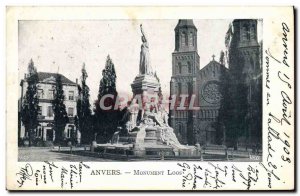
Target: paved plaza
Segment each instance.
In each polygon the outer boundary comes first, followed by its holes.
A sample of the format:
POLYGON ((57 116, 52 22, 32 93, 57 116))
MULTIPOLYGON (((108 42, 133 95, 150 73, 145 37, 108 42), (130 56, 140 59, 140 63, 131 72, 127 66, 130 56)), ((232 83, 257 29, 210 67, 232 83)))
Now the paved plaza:
POLYGON ((28 148, 19 148, 18 160, 22 162, 40 162, 44 161, 63 162, 81 162, 79 161, 86 162, 96 162, 111 161, 113 160, 97 158, 95 157, 81 156, 69 154, 54 152, 52 152, 50 148, 32 147, 28 148))
MULTIPOLYGON (((34 147, 31 147, 27 148, 19 148, 18 160, 21 162, 41 162, 45 161, 62 162, 97 162, 114 161, 112 162, 118 161, 118 160, 99 158, 100 157, 85 156, 73 154, 58 152, 51 151, 51 148, 34 147)), ((215 155, 204 155, 204 157, 203 161, 228 161, 225 157, 221 158, 220 157, 216 158, 215 155)), ((251 159, 248 157, 239 157, 235 156, 231 161, 245 162, 252 161, 260 161, 261 157, 260 155, 258 159, 251 159)), ((153 160, 137 159, 132 159, 129 161, 155 161, 153 160)), ((155 160, 156 161, 177 161, 175 160, 155 160)), ((193 161, 198 161, 194 159, 193 161)))

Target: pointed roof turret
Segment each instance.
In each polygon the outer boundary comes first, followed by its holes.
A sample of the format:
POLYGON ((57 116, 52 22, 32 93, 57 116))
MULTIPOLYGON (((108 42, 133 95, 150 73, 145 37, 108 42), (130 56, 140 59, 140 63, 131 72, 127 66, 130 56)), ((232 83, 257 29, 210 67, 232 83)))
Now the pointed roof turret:
POLYGON ((194 24, 192 19, 180 19, 178 22, 177 27, 176 25, 175 30, 179 28, 195 28, 197 31, 197 29, 194 24))

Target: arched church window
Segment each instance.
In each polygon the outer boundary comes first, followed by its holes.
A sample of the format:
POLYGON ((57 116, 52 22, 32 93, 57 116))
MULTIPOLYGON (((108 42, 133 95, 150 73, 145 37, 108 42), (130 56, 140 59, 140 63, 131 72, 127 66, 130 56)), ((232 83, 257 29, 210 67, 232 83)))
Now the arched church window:
POLYGON ((251 25, 250 31, 251 39, 256 39, 255 25, 254 23, 253 25, 251 25))
POLYGON ((192 73, 192 67, 190 62, 187 62, 188 66, 188 73, 192 73))
POLYGON ((184 32, 182 32, 181 41, 182 46, 183 45, 187 45, 187 34, 184 32))
POLYGON ((188 43, 188 33, 186 33, 185 36, 186 36, 185 40, 185 44, 187 47, 188 43))
POLYGON ((178 73, 181 74, 182 72, 182 67, 181 63, 178 63, 178 73))
POLYGON ((189 42, 190 46, 194 46, 194 36, 193 32, 190 32, 189 38, 189 42))
POLYGON ((250 40, 250 34, 249 25, 247 24, 245 24, 242 29, 243 30, 242 33, 242 40, 247 41, 245 40, 250 40))

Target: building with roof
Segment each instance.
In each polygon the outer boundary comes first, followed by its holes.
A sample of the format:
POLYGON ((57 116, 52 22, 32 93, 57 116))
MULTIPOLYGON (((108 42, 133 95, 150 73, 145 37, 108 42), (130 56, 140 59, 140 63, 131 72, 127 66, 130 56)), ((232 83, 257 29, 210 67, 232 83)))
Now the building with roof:
MULTIPOLYGON (((256 20, 234 20, 232 25, 225 36, 225 43, 228 50, 223 55, 225 57, 218 62, 213 54, 211 61, 200 70, 200 57, 197 50, 197 29, 192 20, 179 20, 177 25, 174 30, 175 32, 175 49, 172 55, 172 74, 170 84, 170 95, 176 96, 176 101, 175 108, 170 108, 170 124, 174 129, 179 141, 184 144, 188 144, 192 145, 198 143, 205 145, 224 144, 226 136, 225 129, 218 129, 218 119, 222 96, 220 89, 221 76, 233 66, 243 66, 249 91, 249 105, 255 105, 253 97, 261 98, 261 92, 257 91, 255 94, 253 89, 262 89, 261 78, 261 68, 259 60, 260 47, 257 41, 257 24, 256 20), (199 108, 195 110, 188 109, 190 102, 184 103, 184 105, 187 109, 182 110, 177 109, 181 102, 182 95, 186 95, 190 101, 192 96, 195 96, 194 106, 199 108), (233 63, 232 59, 236 58, 243 59, 237 63, 233 63), (224 66, 226 57, 229 66, 224 66)), ((247 130, 252 134, 254 127, 247 130)), ((256 115, 258 109, 257 105, 252 108, 256 108, 256 115)), ((248 114, 253 116, 255 112, 251 112, 248 114)), ((256 123, 262 123, 257 121, 256 123)))
MULTIPOLYGON (((39 124, 37 128, 34 132, 34 137, 40 139, 44 141, 50 141, 50 142, 55 140, 55 132, 53 129, 54 115, 52 107, 52 102, 54 95, 56 78, 59 74, 61 77, 65 98, 64 102, 69 119, 69 121, 66 126, 63 134, 65 140, 71 139, 75 139, 80 144, 81 136, 80 131, 76 129, 75 122, 75 117, 77 113, 76 108, 76 104, 79 93, 78 90, 78 84, 70 80, 61 74, 45 72, 38 72, 38 81, 37 87, 39 103, 39 113, 38 118, 39 124)), ((21 96, 19 106, 19 112, 26 93, 27 87, 27 78, 26 73, 24 79, 22 79, 20 84, 21 88, 21 96)), ((22 122, 19 122, 19 138, 24 138, 28 137, 28 133, 25 131, 25 127, 22 124, 22 122)))

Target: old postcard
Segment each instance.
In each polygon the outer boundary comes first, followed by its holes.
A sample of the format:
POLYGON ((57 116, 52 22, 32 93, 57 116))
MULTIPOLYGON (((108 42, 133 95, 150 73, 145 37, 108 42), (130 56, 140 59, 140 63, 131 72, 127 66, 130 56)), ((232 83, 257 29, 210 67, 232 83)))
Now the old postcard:
POLYGON ((7 133, 6 176, 8 190, 189 190, 295 190, 295 81, 294 40, 294 7, 284 7, 7 7, 7 65, 7 133))

